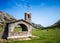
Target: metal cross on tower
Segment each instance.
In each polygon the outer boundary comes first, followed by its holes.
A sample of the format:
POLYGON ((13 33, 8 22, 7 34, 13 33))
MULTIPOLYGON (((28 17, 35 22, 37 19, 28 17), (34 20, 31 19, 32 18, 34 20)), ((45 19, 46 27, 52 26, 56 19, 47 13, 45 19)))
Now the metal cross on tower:
POLYGON ((28 13, 30 9, 30 6, 28 2, 26 3, 27 11, 28 13))

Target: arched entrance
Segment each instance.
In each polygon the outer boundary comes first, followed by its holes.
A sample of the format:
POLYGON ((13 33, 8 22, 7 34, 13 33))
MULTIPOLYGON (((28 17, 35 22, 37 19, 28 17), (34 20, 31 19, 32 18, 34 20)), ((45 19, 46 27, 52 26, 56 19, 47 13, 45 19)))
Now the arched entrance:
POLYGON ((28 31, 28 27, 27 26, 23 24, 19 24, 21 27, 23 32, 24 31, 28 31))
POLYGON ((14 28, 14 32, 17 32, 28 31, 28 27, 24 24, 17 24, 14 28))
POLYGON ((27 34, 28 36, 28 29, 29 27, 27 26, 29 25, 24 22, 22 23, 23 22, 18 22, 16 23, 10 24, 10 27, 9 36, 15 38, 24 36, 24 38, 27 34), (16 29, 16 33, 14 30, 16 29), (20 26, 20 27, 19 28, 19 26, 20 26), (18 28, 16 28, 16 27, 17 27, 18 28), (18 29, 18 30, 17 31, 17 29, 18 29))

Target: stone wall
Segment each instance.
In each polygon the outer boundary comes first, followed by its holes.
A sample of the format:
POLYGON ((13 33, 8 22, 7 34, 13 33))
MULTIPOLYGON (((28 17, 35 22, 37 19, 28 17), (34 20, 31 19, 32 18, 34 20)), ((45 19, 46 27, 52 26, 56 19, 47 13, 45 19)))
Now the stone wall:
POLYGON ((12 32, 8 33, 11 35, 7 38, 10 39, 19 38, 23 38, 27 37, 32 36, 29 32, 25 31, 21 32, 12 32))

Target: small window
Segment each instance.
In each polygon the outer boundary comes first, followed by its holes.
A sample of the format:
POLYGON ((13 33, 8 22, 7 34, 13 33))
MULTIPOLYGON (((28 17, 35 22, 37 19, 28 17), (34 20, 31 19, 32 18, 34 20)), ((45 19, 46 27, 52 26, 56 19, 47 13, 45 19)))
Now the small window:
POLYGON ((28 13, 28 18, 30 18, 30 15, 28 13))

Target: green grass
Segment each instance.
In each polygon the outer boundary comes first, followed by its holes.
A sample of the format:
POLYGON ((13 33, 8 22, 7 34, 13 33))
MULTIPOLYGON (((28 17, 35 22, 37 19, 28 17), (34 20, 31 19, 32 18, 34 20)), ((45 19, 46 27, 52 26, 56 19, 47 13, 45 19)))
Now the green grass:
POLYGON ((0 26, 0 32, 2 32, 3 28, 4 27, 0 26))
POLYGON ((14 32, 21 32, 22 30, 22 28, 20 27, 15 27, 14 30, 14 32))
POLYGON ((51 30, 53 29, 46 31, 48 30, 33 30, 33 35, 41 37, 37 40, 41 40, 38 42, 43 43, 60 43, 59 39, 60 41, 60 30, 51 30))
POLYGON ((31 40, 21 40, 23 41, 19 40, 12 40, 8 41, 10 40, 1 42, 4 43, 60 43, 60 30, 55 30, 51 29, 47 31, 48 30, 41 30, 35 29, 33 30, 32 31, 32 35, 40 37, 41 38, 34 38, 31 40))

